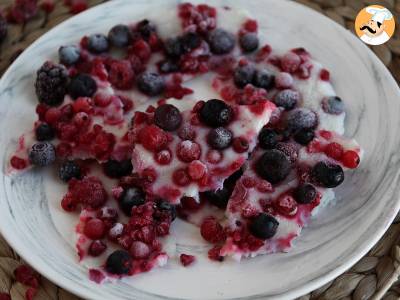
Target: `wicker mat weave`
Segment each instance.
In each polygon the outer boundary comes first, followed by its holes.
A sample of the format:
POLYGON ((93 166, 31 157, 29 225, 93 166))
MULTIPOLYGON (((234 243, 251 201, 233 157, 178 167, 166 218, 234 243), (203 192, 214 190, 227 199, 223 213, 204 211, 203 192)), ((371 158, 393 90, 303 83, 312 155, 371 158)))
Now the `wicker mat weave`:
MULTIPOLYGON (((313 292, 300 298, 301 300, 316 299, 336 300, 343 299, 365 300, 370 299, 382 299, 389 300, 400 299, 400 282, 398 278, 400 273, 400 216, 398 216, 388 231, 375 247, 350 270, 333 281, 313 292)), ((4 72, 12 61, 24 49, 45 32, 64 20, 70 17, 69 8, 63 5, 63 0, 56 0, 56 6, 53 12, 46 14, 42 11, 25 25, 10 25, 7 38, 0 46, 0 75, 4 72)), ((338 23, 354 32, 354 19, 360 9, 370 4, 381 4, 393 12, 399 21, 400 9, 400 0, 295 0, 324 14, 338 23)), ((27 287, 16 281, 13 274, 14 269, 23 263, 15 252, 9 247, 4 239, 0 235, 0 294, 3 292, 11 295, 12 300, 24 300, 27 287)), ((396 30, 394 37, 384 45, 371 48, 390 70, 398 82, 400 82, 400 30, 396 30)), ((68 292, 56 286, 43 277, 35 299, 44 300, 72 300, 79 299, 68 292)), ((8 7, 12 0, 0 0, 0 9, 8 7)), ((105 1, 97 0, 89 0, 89 7, 105 1)))

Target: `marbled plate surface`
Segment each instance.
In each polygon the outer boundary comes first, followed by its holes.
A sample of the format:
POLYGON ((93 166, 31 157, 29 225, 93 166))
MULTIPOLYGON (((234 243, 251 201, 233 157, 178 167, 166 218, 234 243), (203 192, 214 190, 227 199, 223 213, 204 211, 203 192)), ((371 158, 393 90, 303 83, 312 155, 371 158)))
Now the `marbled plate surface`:
MULTIPOLYGON (((165 9, 173 9, 178 1, 156 0, 115 0, 94 8, 71 19, 56 27, 26 50, 4 75, 0 83, 0 153, 1 157, 0 192, 0 228, 3 235, 17 252, 41 273, 57 284, 86 298, 95 299, 244 299, 290 299, 301 295, 324 284, 344 271, 365 254, 382 235, 393 219, 400 206, 400 133, 400 93, 397 84, 383 65, 368 48, 348 32, 325 17, 295 3, 279 0, 268 0, 206 1, 211 4, 236 6, 247 9, 259 22, 264 40, 276 48, 285 49, 301 46, 306 48, 331 71, 333 84, 338 94, 345 100, 348 112, 346 121, 347 135, 356 138, 365 150, 365 155, 362 165, 356 172, 348 174, 344 184, 337 192, 337 205, 324 208, 315 220, 304 231, 291 252, 260 257, 240 263, 228 262, 219 264, 202 261, 187 270, 173 263, 153 273, 138 276, 126 281, 99 286, 88 280, 86 269, 77 263, 77 259, 65 233, 61 234, 57 229, 62 227, 62 222, 50 213, 52 207, 57 206, 64 190, 54 179, 54 173, 34 171, 15 177, 9 177, 5 175, 8 158, 16 143, 16 137, 29 128, 34 120, 34 109, 36 102, 33 86, 36 71, 44 60, 54 57, 59 45, 76 42, 81 35, 108 30, 113 25, 120 22, 131 22, 161 12, 165 9)), ((179 234, 178 244, 186 244, 189 238, 179 234)))

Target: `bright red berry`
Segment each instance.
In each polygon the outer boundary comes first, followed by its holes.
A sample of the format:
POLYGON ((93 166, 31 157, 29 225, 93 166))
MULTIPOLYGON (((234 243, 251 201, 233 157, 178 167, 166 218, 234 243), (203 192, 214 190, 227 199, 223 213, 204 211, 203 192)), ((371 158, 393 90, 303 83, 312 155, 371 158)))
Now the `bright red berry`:
POLYGON ((343 154, 342 159, 343 164, 345 167, 353 169, 357 167, 358 166, 360 162, 360 158, 358 154, 355 151, 349 150, 343 154))
POLYGON ((143 146, 144 147, 148 150, 153 152, 162 149, 167 143, 167 136, 165 132, 160 128, 154 125, 150 125, 145 127, 140 130, 139 135, 139 140, 143 146))
POLYGON ((330 157, 336 160, 340 160, 342 158, 343 154, 344 151, 342 146, 339 144, 335 142, 332 142, 325 146, 325 148, 324 152, 330 157))
POLYGON ((192 255, 182 254, 180 256, 180 261, 182 265, 186 267, 187 266, 191 265, 195 260, 195 256, 192 255))
POLYGON ((207 241, 214 244, 221 242, 226 239, 225 238, 225 233, 223 228, 219 222, 213 217, 208 217, 203 220, 203 222, 201 225, 200 232, 203 238, 207 241))

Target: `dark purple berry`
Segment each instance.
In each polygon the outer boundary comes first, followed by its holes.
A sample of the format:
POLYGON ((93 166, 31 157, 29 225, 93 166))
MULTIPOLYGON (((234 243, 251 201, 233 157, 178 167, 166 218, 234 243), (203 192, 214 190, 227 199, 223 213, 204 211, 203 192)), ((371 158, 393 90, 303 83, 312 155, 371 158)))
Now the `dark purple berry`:
POLYGON ((184 51, 181 39, 180 37, 173 37, 175 38, 170 38, 165 41, 164 46, 165 51, 167 55, 167 56, 171 57, 176 58, 180 57, 184 52, 184 51))
POLYGON ((277 93, 274 98, 274 102, 277 106, 282 107, 286 110, 291 110, 299 103, 300 99, 300 93, 297 91, 289 89, 285 89, 277 93))
POLYGON ((77 179, 81 179, 82 175, 81 169, 80 166, 73 161, 67 161, 63 162, 59 170, 59 177, 62 181, 67 182, 71 179, 73 178, 77 179))
POLYGON ((208 126, 213 127, 225 126, 231 121, 233 113, 232 108, 222 100, 215 99, 207 100, 199 112, 199 117, 202 122, 208 126))
POLYGON ((176 208, 176 207, 167 201, 163 200, 160 200, 157 204, 157 209, 161 211, 169 213, 171 218, 171 221, 173 221, 175 220, 177 215, 176 208))
POLYGON ((312 169, 311 173, 312 177, 318 185, 328 188, 333 188, 339 186, 344 180, 344 174, 343 170, 341 166, 333 163, 325 162, 318 162, 312 169))
POLYGON ((136 28, 137 30, 143 38, 147 40, 150 36, 150 35, 156 31, 156 29, 155 25, 148 20, 146 18, 138 23, 136 28))
POLYGON ((133 207, 139 206, 145 203, 145 195, 141 189, 132 187, 133 188, 128 188, 124 190, 119 199, 119 205, 121 209, 127 216, 131 216, 131 212, 133 207))
POLYGON ((295 133, 295 134, 293 137, 296 142, 302 145, 307 145, 314 139, 315 135, 314 130, 312 129, 302 129, 295 133))
POLYGON ((322 104, 323 111, 329 114, 339 115, 340 114, 344 112, 344 103, 340 97, 334 96, 330 96, 332 97, 327 97, 323 99, 322 104))
POLYGON ((35 130, 36 140, 41 141, 45 141, 52 140, 55 136, 55 132, 53 128, 51 126, 46 123, 41 123, 41 124, 37 126, 35 130))
POLYGON ((106 271, 112 274, 120 275, 128 273, 132 266, 132 258, 130 254, 126 251, 124 250, 117 250, 108 256, 106 263, 106 271))
POLYGON ((318 123, 318 119, 316 113, 306 108, 298 108, 291 111, 288 116, 287 123, 289 129, 293 131, 297 131, 303 129, 311 129, 317 127, 318 123))
POLYGON ((162 61, 159 63, 159 69, 161 73, 170 73, 179 71, 179 63, 176 61, 171 59, 167 59, 162 61))
POLYGON ((251 52, 257 49, 259 45, 259 40, 256 33, 244 33, 239 39, 239 43, 243 51, 244 52, 249 53, 247 52, 251 52))
POLYGON ((263 70, 257 70, 255 74, 252 82, 254 86, 268 90, 273 88, 274 86, 275 80, 275 76, 269 71, 265 69, 261 69, 263 70))
POLYGON ((223 127, 219 127, 214 129, 211 129, 207 137, 207 142, 210 146, 211 148, 215 149, 220 150, 228 148, 231 144, 232 143, 233 135, 231 131, 223 127))
POLYGON ((272 216, 265 213, 261 213, 250 222, 248 228, 251 234, 260 239, 264 240, 272 238, 276 233, 279 225, 279 222, 272 216))
POLYGON ((235 37, 233 34, 222 29, 215 29, 209 33, 207 39, 210 46, 211 52, 218 55, 222 54, 226 54, 232 51, 235 46, 235 37))
POLYGON ((132 166, 131 160, 125 160, 119 161, 111 159, 110 158, 103 166, 104 173, 109 177, 114 178, 120 178, 124 176, 130 175, 132 172, 133 167, 132 166))
POLYGON ((284 153, 289 159, 291 163, 295 163, 297 161, 298 155, 298 149, 294 143, 280 142, 276 145, 275 149, 276 149, 284 153))
POLYGON ((278 183, 286 178, 289 174, 291 170, 292 165, 288 156, 281 151, 274 149, 270 150, 267 150, 258 160, 255 165, 256 173, 262 178, 273 184, 278 183))
POLYGON ((154 116, 154 123, 161 128, 167 131, 173 131, 177 129, 178 129, 182 122, 182 117, 179 110, 174 106, 170 104, 163 104, 158 107, 155 111, 154 116))
POLYGON ((63 101, 66 93, 66 89, 68 84, 68 74, 66 68, 62 65, 58 64, 54 64, 50 62, 45 62, 42 66, 37 72, 37 76, 35 84, 36 93, 40 102, 44 103, 51 106, 55 106, 61 104, 63 101))
POLYGON ((120 24, 121 25, 117 25, 112 28, 111 29, 108 34, 108 39, 111 45, 118 48, 122 48, 127 47, 130 43, 132 39, 132 34, 130 29, 128 26, 120 24))
POLYGON ((39 142, 34 144, 31 148, 29 152, 29 159, 32 164, 36 166, 42 167, 47 166, 51 164, 55 161, 56 157, 55 147, 50 143, 48 142, 39 142))
POLYGON ((97 84, 96 82, 90 75, 86 74, 79 74, 72 78, 70 83, 68 87, 68 92, 70 96, 74 99, 76 99, 79 97, 92 97, 95 93, 97 90, 97 84))
POLYGON ((7 22, 4 17, 0 15, 0 44, 6 38, 8 30, 8 26, 7 22))
POLYGON ((269 128, 263 127, 259 134, 258 139, 259 146, 264 149, 270 149, 274 148, 277 144, 279 139, 279 136, 275 130, 269 128))
POLYGON ((163 77, 155 73, 150 73, 146 72, 140 74, 137 79, 137 85, 139 90, 145 94, 150 96, 154 96, 158 95, 162 93, 165 87, 165 83, 163 77))
POLYGON ((80 50, 77 46, 71 45, 69 46, 64 46, 60 47, 58 51, 60 64, 61 63, 67 66, 73 65, 79 61, 80 57, 80 50))
POLYGON ((304 204, 308 204, 315 200, 316 196, 317 196, 317 192, 316 188, 312 185, 308 183, 304 183, 299 186, 293 191, 293 196, 297 203, 304 204))
POLYGON ((93 53, 98 54, 105 52, 107 52, 109 48, 109 44, 108 40, 106 36, 102 34, 93 34, 88 37, 88 50, 93 53))
POLYGON ((181 38, 181 42, 183 49, 183 51, 188 52, 200 46, 202 40, 200 36, 197 33, 193 32, 187 32, 189 33, 185 33, 181 38))
POLYGON ((254 67, 250 65, 244 65, 246 66, 241 66, 236 68, 234 71, 233 77, 235 85, 239 88, 243 88, 244 87, 248 84, 252 83, 254 76, 256 72, 254 67))

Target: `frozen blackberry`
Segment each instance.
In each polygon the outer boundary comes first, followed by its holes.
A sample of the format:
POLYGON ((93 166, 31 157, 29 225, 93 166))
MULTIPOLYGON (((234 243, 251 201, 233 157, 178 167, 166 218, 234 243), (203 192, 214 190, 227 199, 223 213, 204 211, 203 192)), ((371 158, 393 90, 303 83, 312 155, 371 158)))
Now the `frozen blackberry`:
POLYGON ((112 274, 120 275, 125 274, 127 274, 132 266, 132 258, 130 254, 126 251, 124 250, 117 250, 108 256, 106 263, 106 271, 112 274))
POLYGON ((199 112, 199 117, 202 122, 207 125, 211 127, 216 127, 228 125, 231 120, 233 116, 233 112, 231 107, 222 100, 215 99, 207 100, 199 112))
POLYGON ((282 107, 287 111, 293 109, 297 104, 300 100, 300 93, 297 91, 289 89, 285 89, 277 93, 274 98, 274 102, 277 106, 282 107))
POLYGON ((55 161, 56 157, 55 147, 52 144, 48 142, 38 142, 32 146, 29 152, 29 159, 32 164, 36 166, 42 167, 47 166, 51 164, 55 161))
POLYGON ((132 34, 130 29, 128 26, 120 24, 115 26, 109 31, 108 36, 109 41, 112 46, 119 48, 127 47, 130 43, 132 38, 132 34))
POLYGON ((246 65, 244 66, 238 67, 235 69, 233 77, 234 77, 234 81, 235 85, 239 88, 243 88, 244 87, 248 84, 252 83, 254 76, 256 72, 254 67, 250 65, 246 65))
POLYGON ((283 180, 289 175, 292 165, 288 156, 281 151, 274 149, 272 150, 268 150, 260 157, 255 165, 256 173, 262 178, 273 184, 278 183, 283 180))
POLYGON ((109 43, 107 38, 105 35, 101 34, 93 34, 88 37, 88 50, 93 53, 95 54, 99 54, 108 51, 109 47, 109 43))
POLYGON ((259 88, 263 88, 267 90, 268 90, 274 87, 275 77, 271 72, 265 69, 261 69, 263 70, 257 70, 253 78, 253 80, 252 84, 257 87, 259 88))
POLYGON ((215 29, 209 33, 207 39, 209 43, 210 47, 212 53, 219 55, 220 54, 226 54, 233 50, 235 46, 235 37, 233 34, 222 29, 215 29))
POLYGON ((178 129, 182 122, 182 117, 179 110, 174 106, 170 104, 163 104, 158 107, 155 111, 154 116, 154 123, 161 128, 167 131, 173 131, 177 129, 178 129))
POLYGON ((6 38, 8 30, 8 27, 7 22, 4 17, 0 15, 0 42, 1 42, 6 38))
POLYGON ((108 176, 112 178, 119 178, 131 174, 133 169, 132 165, 131 160, 124 160, 120 161, 109 159, 103 166, 104 173, 108 176))
POLYGON ((58 52, 59 56, 59 59, 60 63, 61 63, 68 66, 72 65, 78 62, 80 58, 80 49, 76 46, 73 45, 69 46, 64 46, 60 47, 58 52))
POLYGON ((137 79, 137 85, 139 90, 145 94, 150 96, 154 96, 158 95, 162 93, 165 87, 165 83, 163 77, 162 78, 159 74, 146 72, 141 74, 140 74, 137 79))
POLYGON ((51 106, 55 106, 61 104, 63 101, 66 93, 66 89, 68 84, 68 74, 66 69, 63 65, 57 64, 50 62, 45 62, 42 66, 37 72, 37 76, 36 80, 35 85, 36 94, 40 102, 44 103, 51 106))
POLYGON ((52 140, 55 136, 55 132, 53 128, 51 126, 46 123, 41 123, 41 124, 37 126, 35 130, 36 140, 41 141, 45 141, 52 140))
POLYGON ((239 43, 244 53, 245 52, 251 52, 257 49, 259 45, 259 40, 256 33, 244 33, 239 39, 239 43))
POLYGON ((227 148, 231 145, 233 137, 233 135, 231 131, 223 127, 219 127, 214 129, 213 129, 208 133, 207 138, 207 143, 214 149, 221 150, 227 148))
POLYGON ((78 75, 72 78, 70 83, 68 86, 68 92, 70 96, 74 99, 76 99, 79 97, 92 97, 97 90, 97 86, 96 82, 90 75, 86 74, 78 74, 78 75))
POLYGON ((59 177, 62 181, 67 182, 71 179, 73 178, 77 179, 81 179, 82 173, 81 175, 81 170, 80 166, 73 161, 72 161, 66 160, 68 161, 63 162, 59 170, 59 177))

